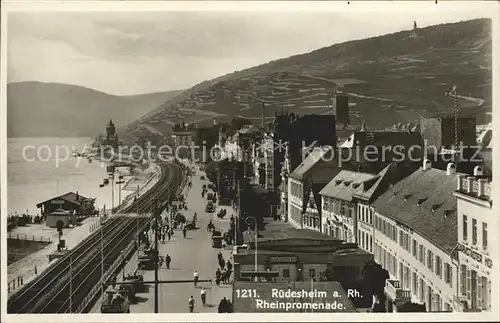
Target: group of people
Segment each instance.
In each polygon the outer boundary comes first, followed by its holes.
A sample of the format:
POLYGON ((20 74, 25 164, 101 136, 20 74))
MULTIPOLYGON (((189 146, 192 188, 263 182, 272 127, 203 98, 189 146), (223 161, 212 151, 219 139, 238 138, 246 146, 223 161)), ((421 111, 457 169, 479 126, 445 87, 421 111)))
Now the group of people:
POLYGON ((224 283, 230 283, 230 280, 232 272, 232 263, 228 259, 226 263, 225 261, 221 252, 220 251, 218 255, 219 269, 218 267, 215 274, 216 276, 216 283, 218 287, 222 281, 223 284, 224 283))
POLYGON ((230 300, 228 300, 224 297, 220 302, 218 308, 218 313, 232 313, 233 311, 233 306, 230 300))

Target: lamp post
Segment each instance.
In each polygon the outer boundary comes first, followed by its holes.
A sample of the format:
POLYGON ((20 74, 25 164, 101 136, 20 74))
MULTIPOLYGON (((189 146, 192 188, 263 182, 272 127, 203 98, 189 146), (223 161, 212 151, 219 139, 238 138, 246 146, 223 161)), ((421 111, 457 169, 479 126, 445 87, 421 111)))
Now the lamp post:
POLYGON ((313 307, 314 299, 312 295, 313 295, 314 287, 314 281, 315 273, 313 272, 310 273, 311 281, 311 313, 313 313, 313 307))
POLYGON ((109 179, 111 180, 111 184, 112 184, 111 186, 112 190, 111 188, 112 194, 112 200, 111 215, 113 215, 114 203, 114 169, 112 173, 111 171, 108 175, 109 175, 109 179))
POLYGON ((255 217, 249 216, 248 216, 245 221, 250 227, 250 225, 249 220, 253 220, 255 224, 254 240, 255 255, 254 266, 254 271, 257 272, 258 266, 258 259, 257 240, 258 236, 257 227, 257 221, 255 217))

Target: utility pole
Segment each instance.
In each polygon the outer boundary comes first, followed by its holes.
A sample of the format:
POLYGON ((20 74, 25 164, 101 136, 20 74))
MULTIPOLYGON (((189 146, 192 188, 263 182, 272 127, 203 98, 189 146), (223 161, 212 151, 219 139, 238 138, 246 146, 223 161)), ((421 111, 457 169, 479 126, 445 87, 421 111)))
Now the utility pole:
POLYGON ((158 210, 157 201, 155 198, 154 220, 155 227, 154 231, 155 235, 155 269, 154 274, 155 278, 154 293, 154 308, 155 314, 159 312, 158 306, 159 308, 158 299, 158 287, 159 287, 158 283, 159 279, 158 274, 159 256, 158 243, 158 210))

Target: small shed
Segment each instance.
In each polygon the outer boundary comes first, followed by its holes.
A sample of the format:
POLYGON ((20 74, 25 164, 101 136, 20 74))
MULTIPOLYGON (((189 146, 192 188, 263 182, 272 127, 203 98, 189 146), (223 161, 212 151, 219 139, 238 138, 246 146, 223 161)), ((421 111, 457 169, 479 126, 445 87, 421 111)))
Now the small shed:
POLYGON ((77 217, 74 211, 67 211, 62 209, 58 209, 53 212, 52 212, 47 216, 47 220, 46 222, 47 226, 52 228, 56 228, 58 227, 58 223, 62 222, 62 227, 64 228, 68 228, 70 224, 76 225, 77 221, 77 217))

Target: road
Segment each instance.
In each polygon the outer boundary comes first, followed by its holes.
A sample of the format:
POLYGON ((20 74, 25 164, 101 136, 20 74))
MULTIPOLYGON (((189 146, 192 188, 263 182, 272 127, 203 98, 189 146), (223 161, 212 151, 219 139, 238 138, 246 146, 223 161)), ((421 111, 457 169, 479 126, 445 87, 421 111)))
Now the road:
MULTIPOLYGON (((191 220, 196 211, 198 220, 197 230, 188 231, 186 240, 180 231, 176 231, 171 240, 167 242, 159 244, 160 255, 164 256, 168 253, 172 259, 171 268, 166 270, 165 266, 159 270, 159 280, 190 280, 195 269, 200 273, 200 280, 214 278, 217 265, 217 252, 222 250, 225 260, 230 259, 230 250, 211 248, 211 235, 206 230, 206 226, 211 218, 217 229, 224 230, 229 227, 229 219, 218 220, 215 213, 210 214, 205 212, 206 199, 201 199, 201 188, 203 184, 208 184, 208 180, 201 180, 199 175, 206 175, 198 170, 192 178, 192 187, 187 196, 188 210, 183 212, 187 220, 191 220)), ((193 296, 195 300, 195 312, 217 312, 217 307, 221 298, 225 297, 229 299, 232 297, 232 285, 221 284, 218 288, 215 284, 207 283, 199 283, 198 289, 191 283, 177 283, 173 284, 159 284, 159 313, 184 313, 189 312, 188 305, 189 296, 193 296), (207 288, 207 306, 202 308, 200 298, 200 286, 207 288)), ((148 292, 138 294, 138 303, 131 305, 131 313, 154 313, 154 286, 150 284, 148 292)), ((137 265, 137 254, 134 254, 126 266, 125 272, 133 272, 137 265)), ((154 271, 143 271, 145 281, 154 281, 154 271)), ((96 304, 92 312, 99 312, 99 304, 96 304)), ((228 215, 232 213, 228 210, 228 215)))

